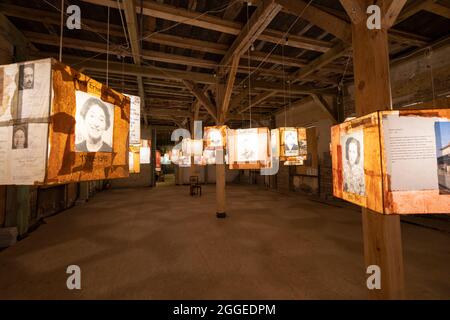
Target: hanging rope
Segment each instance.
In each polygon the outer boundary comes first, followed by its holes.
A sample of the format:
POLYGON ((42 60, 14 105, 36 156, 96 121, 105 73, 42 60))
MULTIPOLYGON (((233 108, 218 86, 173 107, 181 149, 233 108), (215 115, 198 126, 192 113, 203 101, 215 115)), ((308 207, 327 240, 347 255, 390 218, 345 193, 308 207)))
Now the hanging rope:
POLYGON ((60 34, 59 53, 59 61, 62 62, 62 50, 63 40, 64 22, 64 0, 61 0, 61 5, 60 24, 60 34))

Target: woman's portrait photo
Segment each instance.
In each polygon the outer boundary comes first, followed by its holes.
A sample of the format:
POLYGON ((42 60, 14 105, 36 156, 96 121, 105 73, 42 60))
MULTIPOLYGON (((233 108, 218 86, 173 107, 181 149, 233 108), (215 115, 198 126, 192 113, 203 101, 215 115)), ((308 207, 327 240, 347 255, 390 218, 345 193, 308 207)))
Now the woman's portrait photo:
POLYGON ((26 124, 21 124, 19 125, 15 125, 13 126, 12 145, 12 149, 27 149, 28 147, 28 125, 26 124))
POLYGON ((210 146, 213 147, 222 147, 223 145, 223 141, 221 132, 217 129, 212 128, 214 129, 209 130, 209 136, 210 146))
POLYGON ((75 129, 76 149, 75 147, 76 152, 112 152, 113 131, 114 119, 114 106, 108 103, 104 102, 99 98, 78 90, 76 93, 76 125, 75 129))
POLYGON ((298 154, 299 147, 298 143, 298 139, 297 130, 295 129, 293 130, 285 130, 284 133, 284 139, 285 155, 288 156, 297 156, 298 154))
POLYGON ((19 65, 19 89, 22 90, 33 89, 34 87, 34 64, 27 64, 23 65, 19 65))
POLYGON ((341 137, 341 144, 344 148, 343 157, 343 191, 360 195, 365 195, 365 186, 364 163, 364 158, 363 135, 362 131, 360 131, 341 137))

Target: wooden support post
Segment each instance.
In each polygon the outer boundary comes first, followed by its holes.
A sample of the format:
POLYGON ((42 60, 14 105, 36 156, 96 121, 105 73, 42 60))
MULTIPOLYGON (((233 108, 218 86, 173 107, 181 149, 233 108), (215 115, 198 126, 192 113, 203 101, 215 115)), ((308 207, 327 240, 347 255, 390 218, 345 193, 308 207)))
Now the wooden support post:
POLYGON ((226 186, 225 171, 225 165, 224 156, 223 152, 216 151, 216 162, 220 157, 222 164, 216 164, 216 201, 217 205, 216 214, 217 218, 226 218, 226 204, 225 206, 226 198, 226 194, 225 190, 226 186))
POLYGON ((28 230, 29 225, 30 211, 30 186, 17 186, 17 202, 16 206, 17 210, 17 226, 19 235, 22 236, 26 234, 28 230))
POLYGON ((76 204, 82 204, 88 201, 89 197, 89 182, 80 182, 79 185, 79 189, 78 198, 76 202, 76 204))
MULTIPOLYGON (((356 112, 359 117, 378 110, 392 109, 392 103, 389 64, 388 37, 388 24, 383 23, 381 29, 369 30, 366 25, 365 10, 368 4, 366 0, 340 0, 352 20, 352 35, 355 84, 355 94, 356 112)), ((381 275, 381 289, 373 289, 368 291, 370 299, 404 299, 404 277, 400 219, 399 215, 384 215, 362 208, 365 266, 376 265, 380 267, 381 275)), ((389 8, 389 6, 383 6, 389 0, 383 0, 381 4, 383 8, 389 8)), ((392 21, 392 10, 388 10, 389 20, 392 21)), ((400 12, 398 7, 395 12, 400 12)), ((382 15, 388 13, 383 11, 382 15)))

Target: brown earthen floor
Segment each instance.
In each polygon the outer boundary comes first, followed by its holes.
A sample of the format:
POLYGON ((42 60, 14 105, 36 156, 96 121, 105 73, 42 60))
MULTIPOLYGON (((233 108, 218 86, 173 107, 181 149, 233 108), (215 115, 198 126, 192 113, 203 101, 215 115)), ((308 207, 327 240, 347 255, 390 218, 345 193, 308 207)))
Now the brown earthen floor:
MULTIPOLYGON (((97 194, 87 203, 47 219, 44 224, 22 241, 0 253, 0 299, 223 299, 366 299, 361 220, 360 213, 351 209, 340 208, 311 201, 302 196, 286 196, 253 186, 227 186, 228 219, 216 220, 214 186, 204 186, 202 198, 189 197, 187 186, 164 186, 151 189, 125 189, 105 191, 97 194), (66 287, 66 267, 73 264, 80 266, 82 274, 82 291, 69 291, 66 287)), ((450 234, 408 224, 402 224, 407 298, 450 299, 450 234)))

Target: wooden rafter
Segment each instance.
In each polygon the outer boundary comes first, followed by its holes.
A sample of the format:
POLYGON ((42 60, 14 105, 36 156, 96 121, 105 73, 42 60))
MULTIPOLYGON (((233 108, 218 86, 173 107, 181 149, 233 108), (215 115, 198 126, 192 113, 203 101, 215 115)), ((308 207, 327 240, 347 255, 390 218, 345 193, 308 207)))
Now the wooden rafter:
MULTIPOLYGON (((239 35, 243 28, 243 24, 238 22, 223 19, 210 15, 206 14, 199 16, 198 12, 194 12, 184 9, 165 4, 161 4, 153 1, 147 1, 143 3, 143 14, 148 16, 176 22, 216 31, 233 35, 239 35)), ((325 52, 333 45, 326 41, 322 41, 306 37, 294 36, 290 36, 287 44, 288 46, 321 52, 325 52)), ((284 33, 280 31, 268 29, 262 33, 258 39, 278 44, 284 33)), ((117 2, 110 0, 83 0, 84 2, 117 8, 117 2)))
POLYGON ((282 6, 290 12, 296 15, 301 15, 303 19, 308 21, 340 39, 345 42, 351 43, 351 26, 345 21, 318 8, 308 4, 307 2, 300 0, 277 0, 282 6))
MULTIPOLYGON (((127 29, 130 41, 134 63, 139 66, 141 65, 141 52, 140 43, 138 35, 138 28, 135 7, 136 9, 135 0, 123 1, 123 7, 125 15, 127 25, 127 29)), ((138 75, 137 76, 138 90, 141 102, 141 109, 145 111, 145 91, 142 76, 138 75)), ((148 125, 148 120, 146 115, 144 113, 144 120, 146 125, 148 125)))
POLYGON ((221 99, 221 105, 218 116, 220 123, 224 121, 228 110, 236 75, 237 69, 241 55, 247 50, 266 28, 279 12, 282 7, 273 0, 264 0, 264 4, 260 5, 243 28, 221 61, 221 68, 230 65, 229 70, 226 70, 226 82, 221 99))
POLYGON ((205 108, 213 119, 217 122, 218 121, 217 114, 217 109, 201 89, 193 82, 189 80, 182 80, 185 85, 200 102, 205 108))

